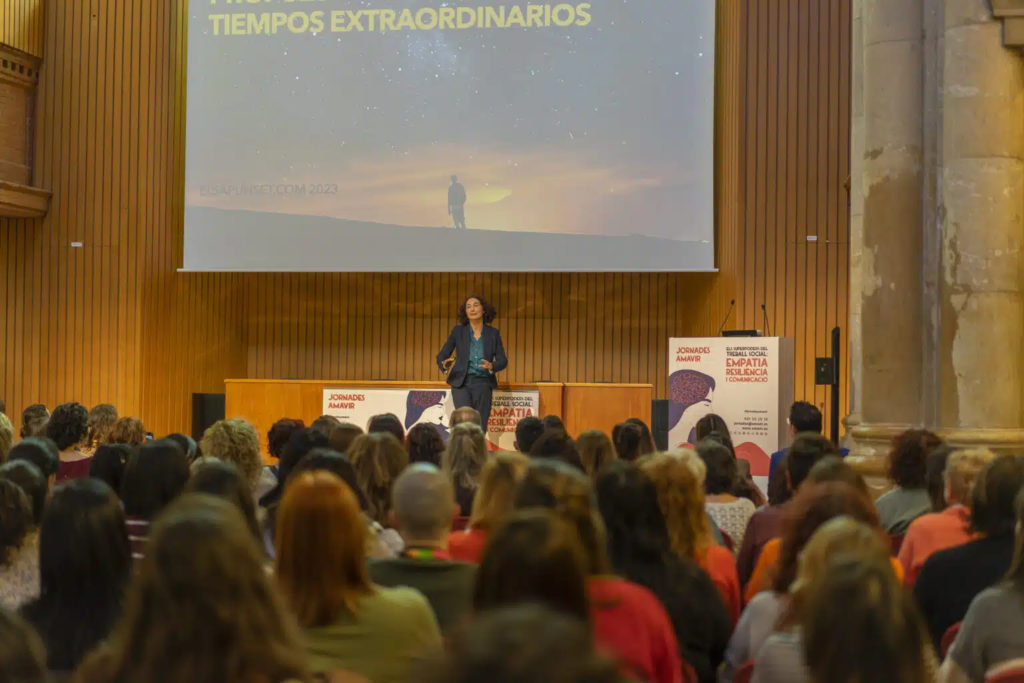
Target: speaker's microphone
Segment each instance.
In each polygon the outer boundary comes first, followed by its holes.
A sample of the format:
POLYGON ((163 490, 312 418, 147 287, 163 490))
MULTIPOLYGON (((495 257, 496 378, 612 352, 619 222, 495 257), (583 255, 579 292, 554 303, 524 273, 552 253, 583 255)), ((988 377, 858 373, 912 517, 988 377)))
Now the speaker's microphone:
POLYGON ((766 304, 762 302, 761 307, 763 314, 763 318, 765 326, 765 335, 766 337, 770 336, 769 322, 766 310, 766 304))
POLYGON ((726 315, 721 324, 718 334, 718 336, 721 336, 723 330, 733 310, 735 302, 735 298, 730 301, 730 305, 726 315))

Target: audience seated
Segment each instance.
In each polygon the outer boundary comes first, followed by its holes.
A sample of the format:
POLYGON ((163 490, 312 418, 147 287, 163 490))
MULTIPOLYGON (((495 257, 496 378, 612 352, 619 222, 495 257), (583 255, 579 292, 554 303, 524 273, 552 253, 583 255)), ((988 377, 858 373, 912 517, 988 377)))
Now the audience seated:
MULTIPOLYGON (((367 513, 372 521, 385 528, 390 528, 391 523, 392 488, 395 480, 408 464, 408 455, 402 444, 389 432, 376 432, 363 435, 357 438, 350 448, 349 459, 355 471, 357 483, 367 500, 367 513)), ((392 557, 402 550, 401 540, 396 533, 391 537, 394 542, 390 547, 392 557)))
POLYGON ((120 492, 125 467, 134 452, 133 447, 123 444, 111 444, 105 443, 97 447, 90 464, 88 476, 104 481, 116 492, 120 492))
POLYGON ((380 433, 391 433, 401 444, 405 444, 406 433, 401 420, 393 412, 372 416, 367 425, 367 434, 380 433))
POLYGON ((126 444, 132 446, 139 446, 146 442, 147 437, 146 430, 141 420, 133 417, 121 417, 114 424, 107 436, 107 443, 111 443, 126 444))
POLYGON ((895 438, 889 456, 889 475, 896 487, 877 499, 876 503, 883 528, 890 534, 899 535, 905 534, 911 522, 918 517, 930 511, 932 506, 926 485, 926 465, 928 453, 941 444, 939 437, 932 432, 914 429, 906 431, 895 438))
POLYGON ((184 492, 205 494, 220 498, 232 504, 238 509, 257 543, 263 549, 263 536, 257 519, 256 508, 249 485, 236 465, 230 462, 208 459, 198 465, 189 478, 184 488, 184 492))
POLYGON ((962 621, 972 600, 983 590, 993 585, 1008 572, 1013 554, 1016 516, 1015 500, 1024 482, 1024 457, 1005 455, 994 459, 984 468, 976 481, 972 495, 970 530, 981 537, 976 540, 934 553, 924 564, 914 585, 914 595, 925 619, 930 634, 937 651, 946 630, 955 623, 962 621))
POLYGON ((39 469, 32 462, 25 460, 11 460, 0 466, 0 479, 5 479, 11 481, 20 487, 28 496, 32 512, 32 524, 36 531, 40 524, 50 492, 47 479, 39 469))
POLYGON ((413 426, 409 431, 406 438, 410 464, 421 462, 431 464, 437 467, 441 467, 441 458, 445 448, 445 443, 438 428, 434 424, 426 423, 420 423, 413 426))
POLYGON ((0 462, 6 459, 9 452, 13 446, 14 438, 14 428, 9 418, 4 413, 0 412, 0 462))
POLYGON ((40 437, 28 437, 24 438, 12 448, 7 458, 7 462, 20 461, 28 461, 37 467, 47 480, 48 488, 52 491, 59 466, 59 452, 53 441, 46 436, 40 437))
POLYGON ((338 418, 330 415, 321 415, 312 422, 309 428, 321 434, 328 439, 334 429, 342 424, 338 418))
POLYGON ((413 463, 397 478, 393 491, 393 512, 396 527, 404 542, 404 550, 400 558, 372 560, 369 565, 369 574, 374 583, 387 587, 406 586, 419 590, 429 601, 443 633, 449 633, 469 614, 476 569, 472 564, 452 561, 447 549, 448 534, 456 508, 452 485, 446 476, 434 465, 427 463, 413 463))
POLYGON ((559 613, 538 604, 527 604, 484 611, 469 628, 465 629, 454 639, 447 655, 438 666, 424 667, 423 675, 414 679, 419 683, 536 683, 625 683, 626 679, 620 673, 612 661, 597 654, 588 628, 579 618, 559 613))
POLYGON ((605 433, 598 430, 588 430, 581 433, 576 441, 576 445, 580 460, 587 475, 593 479, 604 466, 618 458, 614 445, 605 433))
POLYGON ((297 430, 292 432, 287 442, 280 452, 277 468, 277 482, 273 488, 258 499, 259 506, 268 509, 268 514, 272 515, 271 510, 275 509, 283 496, 284 488, 292 470, 301 459, 314 449, 327 447, 328 439, 322 432, 315 430, 310 427, 297 430))
POLYGON ((728 447, 713 439, 703 439, 697 443, 697 452, 705 464, 706 469, 705 484, 705 508, 718 527, 729 535, 736 549, 741 548, 748 523, 756 508, 748 498, 740 498, 733 494, 739 477, 736 457, 728 447))
POLYGON ((945 495, 946 488, 945 477, 945 469, 949 457, 955 449, 950 445, 943 443, 929 452, 926 459, 926 486, 932 506, 932 512, 940 512, 947 507, 945 495))
POLYGON ((89 411, 87 421, 88 432, 84 451, 91 455, 102 444, 107 443, 108 436, 118 419, 117 409, 111 404, 102 403, 95 406, 89 411))
POLYGON ((558 460, 540 459, 532 462, 516 492, 515 506, 519 509, 542 507, 553 509, 574 526, 585 553, 588 578, 587 589, 596 641, 600 648, 619 657, 632 675, 642 680, 655 682, 683 680, 683 667, 672 623, 658 598, 646 588, 612 575, 607 553, 607 543, 589 479, 579 470, 558 460))
POLYGON ((46 435, 46 426, 51 415, 45 405, 41 404, 32 404, 25 408, 22 414, 22 425, 19 432, 19 436, 24 439, 30 437, 40 437, 46 435))
POLYGON ((948 457, 945 473, 945 509, 940 512, 933 512, 922 515, 911 523, 901 545, 898 557, 904 569, 906 585, 912 586, 926 560, 935 552, 968 542, 971 538, 969 527, 970 512, 968 507, 975 482, 982 469, 996 456, 988 449, 957 450, 948 457))
POLYGON ((618 458, 630 462, 634 461, 643 456, 654 451, 653 441, 646 425, 639 421, 635 422, 628 421, 615 425, 612 432, 612 440, 618 458))
POLYGON ((518 453, 497 452, 484 466, 479 477, 479 485, 467 528, 463 531, 451 533, 448 538, 448 548, 452 559, 472 563, 479 563, 490 533, 504 521, 512 509, 515 490, 519 481, 526 472, 529 462, 525 455, 518 453))
MULTIPOLYGON (((55 488, 44 514, 39 542, 40 595, 22 608, 22 615, 35 627, 46 645, 48 669, 54 672, 71 672, 94 646, 106 638, 120 613, 123 595, 131 573, 131 554, 121 502, 106 484, 86 477, 72 480, 55 488)), ((192 570, 193 564, 190 557, 186 565, 192 570)))
POLYGON ((232 418, 216 422, 204 431, 199 447, 204 458, 213 458, 235 464, 249 485, 255 497, 259 497, 262 486, 261 473, 263 469, 259 438, 255 429, 251 424, 241 418, 232 418))
POLYGON ((132 557, 138 561, 144 554, 150 524, 160 512, 182 492, 189 477, 189 465, 178 444, 169 440, 163 439, 142 445, 130 458, 124 472, 121 494, 132 551, 132 557))
POLYGON ((46 653, 44 644, 38 635, 28 623, 16 614, 0 607, 0 670, 4 680, 13 683, 49 683, 51 679, 46 668, 46 653))
POLYGON ((556 459, 571 465, 584 472, 584 467, 575 442, 563 429, 546 429, 544 433, 535 441, 529 453, 530 458, 547 458, 556 459))
MULTIPOLYGON (((420 593, 410 588, 385 588, 371 583, 366 569, 366 530, 354 494, 339 478, 325 471, 297 474, 286 488, 277 521, 275 576, 301 627, 314 672, 341 670, 366 677, 376 683, 395 683, 406 680, 418 660, 442 646, 439 628, 429 603, 420 593)), ((359 439, 377 439, 382 435, 371 434, 359 439)), ((394 437, 387 433, 384 437, 394 442, 394 437)))
POLYGON ((453 427, 447 446, 442 456, 442 465, 445 472, 449 477, 454 487, 455 497, 459 507, 459 515, 464 516, 470 515, 481 471, 488 458, 485 436, 481 428, 475 424, 464 422, 453 427))
POLYGON ((87 435, 87 422, 88 414, 84 406, 78 403, 66 403, 57 406, 47 424, 46 434, 56 445, 59 451, 59 465, 55 481, 59 484, 70 479, 88 476, 91 457, 82 451, 87 435))
POLYGON ((479 412, 471 406, 464 406, 453 410, 449 418, 449 428, 453 428, 459 424, 470 423, 482 428, 482 417, 479 412))
POLYGON ((515 433, 515 441, 514 446, 517 451, 524 454, 528 454, 536 440, 539 439, 545 430, 545 425, 538 417, 531 416, 520 419, 516 426, 515 433))
MULTIPOLYGON (((658 501, 665 519, 671 548, 676 555, 684 560, 696 563, 706 571, 715 585, 729 613, 732 625, 738 620, 741 609, 741 590, 732 552, 714 542, 710 519, 705 512, 703 485, 694 468, 681 458, 668 454, 644 456, 639 462, 641 469, 653 482, 656 488, 658 501)), ((700 464, 703 470, 703 461, 693 457, 700 464)))
MULTIPOLYGON (((782 532, 783 521, 791 502, 787 500, 783 503, 768 506, 757 511, 750 518, 742 542, 738 543, 737 570, 742 586, 746 586, 749 582, 764 546, 771 540, 780 536, 782 532)), ((831 454, 835 454, 835 447, 830 441, 819 434, 798 434, 787 451, 784 460, 784 471, 787 488, 795 493, 816 463, 831 454)))
POLYGON ((306 427, 302 419, 282 418, 274 423, 268 431, 267 435, 268 453, 275 460, 279 460, 282 456, 284 449, 292 435, 306 427))
POLYGON ((74 680, 80 683, 113 683, 121 681, 275 681, 310 681, 299 630, 264 570, 261 552, 235 505, 200 493, 181 497, 163 513, 153 527, 151 545, 128 594, 122 615, 109 638, 86 659, 74 680))
POLYGON ((346 455, 353 441, 365 432, 359 426, 349 423, 342 423, 333 428, 328 438, 328 447, 334 451, 346 455))
POLYGON ((682 658, 694 668, 699 681, 713 683, 731 632, 732 623, 727 610, 707 573, 693 560, 674 554, 671 548, 665 519, 658 504, 657 490, 654 484, 635 464, 619 461, 608 466, 598 476, 595 486, 598 504, 606 528, 609 559, 616 574, 647 588, 660 600, 672 622, 682 658))
MULTIPOLYGON (((804 401, 796 401, 791 405, 787 422, 790 442, 802 433, 822 433, 823 421, 820 410, 811 403, 804 401)), ((784 469, 780 466, 785 455, 786 449, 782 449, 771 454, 769 466, 769 476, 767 496, 769 505, 778 505, 783 503, 791 497, 792 492, 786 482, 784 469)))
POLYGON ((642 451, 641 456, 655 452, 657 448, 648 424, 641 419, 636 417, 632 417, 625 420, 625 424, 632 424, 640 427, 642 433, 641 446, 640 450, 642 451))
POLYGON ((568 433, 562 420, 558 415, 545 415, 541 420, 545 430, 559 430, 568 433))
MULTIPOLYGON (((28 495, 19 485, 6 478, 0 478, 0 607, 7 609, 16 609, 29 600, 38 596, 39 573, 37 531, 32 511, 32 505, 28 495)), ((20 466, 31 467, 28 463, 13 463, 20 466)))

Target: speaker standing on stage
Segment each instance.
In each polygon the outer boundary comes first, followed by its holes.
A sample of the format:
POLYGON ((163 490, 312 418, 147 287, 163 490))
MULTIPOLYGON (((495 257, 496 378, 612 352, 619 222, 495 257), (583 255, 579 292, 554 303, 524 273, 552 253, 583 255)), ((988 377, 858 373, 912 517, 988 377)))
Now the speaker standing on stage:
POLYGON ((495 373, 505 369, 508 363, 499 331, 490 324, 496 316, 496 309, 479 295, 468 296, 458 311, 458 320, 437 357, 437 363, 442 372, 448 371, 447 383, 452 387, 453 402, 456 408, 471 406, 480 413, 485 434, 491 409, 492 391, 498 386, 495 373), (454 350, 456 355, 453 363, 449 358, 454 350))

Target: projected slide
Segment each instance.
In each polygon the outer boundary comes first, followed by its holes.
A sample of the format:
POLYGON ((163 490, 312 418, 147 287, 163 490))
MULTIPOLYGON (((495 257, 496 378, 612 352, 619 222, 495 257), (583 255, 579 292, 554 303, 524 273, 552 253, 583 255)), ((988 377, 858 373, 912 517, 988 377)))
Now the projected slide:
POLYGON ((713 268, 714 0, 606 0, 545 4, 476 0, 472 3, 415 0, 191 0, 189 11, 184 268, 189 270, 356 271, 708 270, 713 268))

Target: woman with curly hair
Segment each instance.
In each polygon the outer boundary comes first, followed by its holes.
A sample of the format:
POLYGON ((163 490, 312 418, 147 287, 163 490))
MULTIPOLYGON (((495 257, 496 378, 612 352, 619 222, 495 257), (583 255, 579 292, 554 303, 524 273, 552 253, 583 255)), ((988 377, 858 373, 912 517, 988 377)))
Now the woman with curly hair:
POLYGON ((889 475, 896 487, 880 497, 875 502, 883 528, 890 534, 899 535, 905 534, 911 522, 932 510, 932 502, 927 489, 926 472, 928 454, 943 443, 936 434, 926 430, 911 429, 906 431, 894 438, 889 457, 889 475))
POLYGON ((88 431, 87 444, 86 448, 91 455, 102 444, 107 443, 107 437, 118 419, 117 409, 112 404, 98 404, 90 410, 87 421, 88 431))
POLYGON ((262 466, 259 438, 253 426, 242 418, 231 418, 216 422, 206 430, 200 443, 200 449, 205 457, 211 457, 235 464, 255 494, 260 484, 260 477, 262 466))
POLYGON ((470 406, 480 412, 483 430, 486 434, 491 408, 492 392, 497 386, 496 373, 505 369, 508 363, 499 330, 489 325, 497 315, 495 307, 478 295, 471 295, 465 299, 458 309, 457 322, 437 356, 436 361, 439 369, 447 374, 447 382, 452 388, 452 397, 456 408, 470 406), (455 351, 455 360, 449 359, 455 351))
POLYGON ((58 485, 66 480, 88 476, 92 456, 83 451, 88 431, 87 423, 88 413, 85 407, 77 402, 60 404, 54 410, 46 426, 46 434, 56 445, 59 451, 59 466, 55 481, 58 485))
POLYGON ((137 447, 146 442, 146 431, 142 421, 137 418, 131 417, 123 417, 118 419, 111 428, 106 439, 105 443, 124 444, 137 447))

